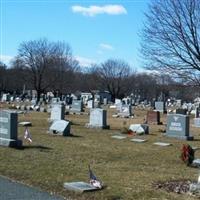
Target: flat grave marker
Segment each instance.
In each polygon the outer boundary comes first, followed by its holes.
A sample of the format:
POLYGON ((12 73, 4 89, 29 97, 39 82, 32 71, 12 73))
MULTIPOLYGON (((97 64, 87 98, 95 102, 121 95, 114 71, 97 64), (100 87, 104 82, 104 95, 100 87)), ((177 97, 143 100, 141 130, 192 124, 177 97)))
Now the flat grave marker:
POLYGON ((140 143, 146 142, 148 140, 135 138, 133 139, 132 139, 129 141, 140 143))
POLYGON ((114 136, 110 136, 115 139, 119 139, 119 140, 127 138, 126 136, 116 135, 112 135, 114 136))
POLYGON ((83 192, 92 191, 99 190, 99 189, 95 187, 88 183, 84 182, 65 182, 64 184, 64 188, 68 190, 82 193, 83 192))
POLYGON ((163 147, 170 146, 173 145, 171 143, 157 142, 152 144, 156 145, 161 146, 163 147))

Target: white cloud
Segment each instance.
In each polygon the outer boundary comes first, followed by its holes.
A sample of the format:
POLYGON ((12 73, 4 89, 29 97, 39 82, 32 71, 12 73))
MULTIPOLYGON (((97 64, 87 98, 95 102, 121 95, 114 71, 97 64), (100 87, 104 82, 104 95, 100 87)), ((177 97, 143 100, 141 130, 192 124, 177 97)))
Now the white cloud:
POLYGON ((75 58, 78 62, 79 60, 79 64, 84 67, 88 67, 95 63, 95 61, 89 58, 79 56, 75 56, 75 58))
POLYGON ((103 14, 114 15, 127 14, 127 10, 121 5, 110 5, 98 6, 92 5, 94 6, 85 7, 77 5, 73 6, 72 7, 72 11, 75 13, 80 13, 86 16, 88 16, 92 17, 98 14, 103 14))
POLYGON ((105 43, 101 43, 100 45, 99 43, 100 48, 107 50, 114 50, 113 46, 110 45, 105 43))
POLYGON ((5 55, 0 55, 0 61, 7 65, 9 65, 10 61, 15 57, 11 56, 5 55))

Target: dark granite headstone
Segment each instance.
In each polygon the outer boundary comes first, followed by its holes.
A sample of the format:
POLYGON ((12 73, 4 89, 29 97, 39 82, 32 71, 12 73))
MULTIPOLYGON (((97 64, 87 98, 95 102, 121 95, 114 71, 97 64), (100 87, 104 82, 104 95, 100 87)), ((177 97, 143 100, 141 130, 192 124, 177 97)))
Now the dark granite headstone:
POLYGON ((17 130, 18 124, 18 114, 15 112, 8 111, 6 110, 2 110, 4 111, 0 111, 0 145, 5 146, 14 147, 18 147, 22 146, 22 141, 20 140, 18 140, 18 134, 17 130))

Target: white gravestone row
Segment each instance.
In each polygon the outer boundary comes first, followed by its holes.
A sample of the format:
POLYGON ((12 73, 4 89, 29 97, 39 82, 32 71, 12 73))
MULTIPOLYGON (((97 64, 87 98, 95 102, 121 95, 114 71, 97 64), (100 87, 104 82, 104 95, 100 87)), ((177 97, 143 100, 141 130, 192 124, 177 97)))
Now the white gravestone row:
POLYGON ((20 140, 18 140, 18 132, 17 128, 18 124, 18 114, 15 112, 10 111, 6 110, 2 110, 1 112, 0 110, 0 145, 5 146, 14 147, 18 147, 22 146, 22 141, 20 140))

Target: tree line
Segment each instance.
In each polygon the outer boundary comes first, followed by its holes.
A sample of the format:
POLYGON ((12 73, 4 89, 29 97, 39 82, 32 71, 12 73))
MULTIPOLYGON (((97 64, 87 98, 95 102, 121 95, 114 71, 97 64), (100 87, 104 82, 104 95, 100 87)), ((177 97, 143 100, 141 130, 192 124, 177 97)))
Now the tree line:
POLYGON ((42 93, 46 93, 50 91, 56 92, 58 94, 63 94, 76 93, 77 91, 93 93, 94 90, 106 91, 110 92, 113 102, 115 98, 122 98, 128 95, 132 94, 136 97, 140 97, 141 101, 145 99, 149 100, 158 98, 161 93, 166 97, 168 97, 169 93, 173 86, 178 84, 169 76, 150 73, 139 73, 133 70, 126 61, 119 59, 109 59, 99 64, 94 64, 87 68, 81 67, 79 62, 73 57, 71 48, 67 43, 61 42, 51 42, 46 39, 35 40, 21 43, 19 47, 17 56, 12 61, 9 67, 1 62, 0 65, 0 91, 21 94, 25 85, 27 90, 37 90, 37 99, 39 100, 42 93))
POLYGON ((146 13, 146 19, 141 36, 141 55, 143 59, 145 68, 151 71, 151 73, 138 73, 132 69, 126 61, 118 59, 109 59, 99 64, 95 64, 87 68, 81 67, 78 61, 73 57, 71 48, 67 43, 61 42, 51 42, 46 39, 35 40, 21 43, 19 47, 17 56, 14 58, 9 68, 0 62, 0 91, 22 91, 23 84, 27 88, 36 90, 39 98, 41 93, 49 91, 57 91, 61 94, 72 93, 79 91, 107 90, 111 93, 112 99, 121 98, 132 93, 144 99, 156 98, 160 96, 169 97, 170 91, 174 91, 174 95, 183 98, 194 98, 196 91, 199 96, 200 74, 200 0, 152 0, 146 13), (193 93, 187 92, 192 89, 193 93))

